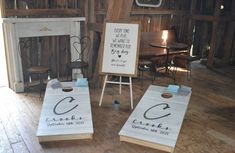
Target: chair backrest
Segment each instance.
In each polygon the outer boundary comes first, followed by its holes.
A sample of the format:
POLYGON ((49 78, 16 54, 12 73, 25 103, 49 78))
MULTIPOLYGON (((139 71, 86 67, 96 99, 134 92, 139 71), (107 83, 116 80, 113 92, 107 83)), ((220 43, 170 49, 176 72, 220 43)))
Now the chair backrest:
POLYGON ((30 39, 20 39, 18 46, 18 52, 20 56, 22 61, 22 65, 26 65, 25 64, 29 66, 31 65, 30 55, 27 55, 29 54, 24 51, 27 50, 31 48, 32 44, 30 39))
POLYGON ((18 44, 18 51, 22 61, 22 65, 26 67, 26 68, 34 66, 46 66, 51 64, 51 57, 49 56, 44 56, 42 48, 42 44, 44 44, 44 39, 36 38, 20 38, 20 40, 18 44))
POLYGON ((69 39, 73 41, 72 48, 73 46, 75 50, 78 55, 78 58, 75 60, 73 61, 81 61, 88 60, 89 58, 89 54, 91 47, 91 41, 89 37, 87 36, 80 37, 76 36, 71 36, 73 37, 69 37, 71 38, 69 39))

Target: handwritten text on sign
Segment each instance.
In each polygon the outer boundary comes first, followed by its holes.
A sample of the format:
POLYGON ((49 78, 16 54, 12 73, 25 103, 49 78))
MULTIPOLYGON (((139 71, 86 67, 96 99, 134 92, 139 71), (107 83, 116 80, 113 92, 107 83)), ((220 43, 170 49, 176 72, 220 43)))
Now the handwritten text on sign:
POLYGON ((104 48, 103 57, 102 68, 102 72, 107 73, 128 74, 132 75, 135 74, 135 69, 137 52, 138 46, 137 48, 138 42, 137 43, 138 37, 138 24, 113 23, 106 23, 105 36, 104 48))

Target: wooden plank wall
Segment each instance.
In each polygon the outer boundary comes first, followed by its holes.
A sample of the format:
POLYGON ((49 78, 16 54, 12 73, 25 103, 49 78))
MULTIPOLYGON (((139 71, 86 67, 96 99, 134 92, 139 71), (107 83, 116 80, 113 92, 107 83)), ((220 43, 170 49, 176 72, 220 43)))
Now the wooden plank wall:
MULTIPOLYGON (((66 65, 70 60, 70 55, 69 36, 52 36, 54 37, 27 38, 24 40, 30 40, 32 45, 28 49, 22 51, 22 57, 23 61, 24 80, 26 81, 28 80, 26 72, 26 68, 27 68, 31 65, 35 65, 39 64, 44 65, 50 65, 51 70, 50 74, 51 78, 60 78, 65 77, 66 73, 66 65), (33 53, 37 50, 36 54, 33 53), (40 54, 40 57, 37 55, 40 54)), ((5 2, 4 12, 5 12, 3 17, 11 17, 34 18, 57 17, 80 17, 87 16, 88 8, 87 10, 88 4, 87 5, 88 0, 53 0, 55 1, 45 0, 44 1, 38 0, 29 1, 27 0, 2 0, 1 3, 5 2)), ((87 23, 83 23, 82 27, 83 35, 86 35, 86 26, 83 26, 87 23)))
MULTIPOLYGON (((208 67, 213 67, 222 65, 235 64, 235 60, 234 56, 235 52, 234 48, 232 44, 234 37, 234 27, 233 25, 235 17, 233 12, 235 6, 233 0, 206 0, 208 1, 200 0, 173 0, 169 1, 167 0, 163 0, 163 4, 158 8, 154 8, 140 7, 133 3, 133 7, 131 13, 131 19, 134 20, 141 21, 141 32, 152 31, 158 31, 164 29, 168 29, 172 28, 176 29, 177 35, 180 42, 193 43, 193 54, 205 58, 208 62, 206 63, 208 67), (223 5, 225 9, 221 9, 221 5, 223 5), (227 30, 224 29, 229 29, 229 33, 227 30)), ((107 6, 107 0, 97 0, 95 5, 96 23, 103 23, 106 14, 107 6)))
MULTIPOLYGON (((168 29, 172 28, 176 29, 177 35, 180 42, 190 43, 193 39, 193 53, 200 56, 208 59, 207 66, 212 68, 216 65, 222 65, 235 64, 235 55, 234 34, 234 22, 235 18, 234 11, 235 5, 233 0, 163 0, 162 5, 158 8, 138 7, 134 0, 133 3, 130 19, 141 22, 141 32, 152 31, 158 31, 164 29, 168 29), (224 4, 224 10, 219 9, 220 4, 224 4)), ((91 62, 89 70, 89 74, 94 71, 100 40, 100 33, 102 30, 102 25, 106 16, 109 0, 46 0, 42 1, 40 0, 1 0, 1 13, 3 17, 72 17, 85 16, 87 19, 86 23, 81 27, 85 28, 82 30, 84 35, 88 35, 92 38, 93 46, 88 58, 91 62)), ((50 60, 52 68, 51 77, 63 77, 65 74, 65 63, 70 59, 69 48, 67 45, 67 36, 62 36, 60 37, 55 37, 45 38, 45 44, 42 48, 44 52, 42 54, 49 57, 43 58, 44 62, 50 60)))

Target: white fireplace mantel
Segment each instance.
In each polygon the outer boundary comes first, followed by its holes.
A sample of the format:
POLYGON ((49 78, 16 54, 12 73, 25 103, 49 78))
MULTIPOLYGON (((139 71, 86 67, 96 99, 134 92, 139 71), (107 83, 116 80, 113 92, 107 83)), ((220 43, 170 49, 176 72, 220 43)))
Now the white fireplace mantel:
MULTIPOLYGON (((17 92, 24 92, 24 82, 23 75, 22 66, 19 48, 18 46, 19 42, 19 38, 30 37, 53 36, 65 35, 74 36, 80 36, 80 22, 85 21, 85 17, 77 17, 73 18, 3 18, 3 25, 4 37, 6 53, 7 61, 8 75, 10 88, 17 92)), ((77 58, 76 52, 72 46, 71 49, 71 60, 72 60, 77 58)), ((72 39, 70 42, 70 46, 74 43, 72 39)))

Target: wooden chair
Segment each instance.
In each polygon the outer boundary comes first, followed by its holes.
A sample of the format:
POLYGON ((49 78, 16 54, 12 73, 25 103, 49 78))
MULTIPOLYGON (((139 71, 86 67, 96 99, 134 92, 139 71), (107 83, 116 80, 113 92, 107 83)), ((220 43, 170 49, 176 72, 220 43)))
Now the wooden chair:
POLYGON ((74 41, 73 46, 75 50, 78 55, 78 57, 77 59, 72 61, 68 63, 67 63, 66 67, 67 71, 67 79, 68 81, 69 72, 71 75, 71 79, 73 78, 72 73, 73 69, 80 69, 82 75, 86 72, 85 78, 86 77, 88 77, 88 67, 89 65, 88 60, 86 60, 84 59, 88 57, 91 46, 91 42, 90 38, 86 36, 82 37, 81 38, 76 36, 72 36, 71 39, 76 39, 76 41, 74 41), (82 47, 78 47, 79 44, 82 47))
POLYGON ((44 79, 46 75, 47 79, 50 78, 49 73, 50 69, 49 66, 37 64, 35 65, 31 64, 34 63, 30 61, 32 61, 31 56, 33 56, 33 54, 38 54, 38 53, 37 49, 32 49, 32 40, 28 39, 26 40, 21 40, 19 43, 19 52, 23 63, 27 62, 28 67, 26 69, 27 77, 28 79, 26 83, 26 89, 27 95, 31 87, 35 86, 33 85, 39 85, 36 83, 32 83, 32 79, 34 75, 37 75, 38 77, 40 89, 40 98, 42 93, 42 92, 44 88, 44 79), (23 52, 25 50, 29 50, 29 52, 28 54, 22 54, 22 50, 23 52), (22 56, 24 55, 24 57, 22 56))
POLYGON ((177 71, 178 66, 180 68, 186 69, 187 75, 187 80, 190 80, 191 76, 191 63, 194 61, 199 60, 199 57, 197 56, 193 56, 182 54, 180 55, 176 55, 174 58, 174 63, 173 61, 175 68, 175 74, 177 71))
MULTIPOLYGON (((151 60, 141 59, 139 59, 138 68, 139 73, 139 77, 141 80, 141 87, 143 87, 144 76, 144 72, 149 71, 147 72, 153 73, 153 69, 152 71, 153 67, 153 64, 151 60)), ((154 77, 150 80, 152 80, 153 83, 154 77)))
POLYGON ((141 54, 141 53, 146 52, 150 52, 155 51, 156 48, 150 46, 149 43, 154 41, 158 40, 158 34, 160 37, 159 33, 153 32, 143 32, 141 33, 140 42, 140 53, 138 67, 139 72, 139 76, 141 80, 141 86, 143 86, 144 74, 144 72, 148 71, 149 72, 153 74, 152 83, 155 77, 155 73, 154 66, 155 68, 154 61, 151 59, 154 57, 150 56, 141 54))
MULTIPOLYGON (((144 60, 148 60, 152 62, 152 70, 154 74, 154 80, 156 76, 156 75, 161 74, 162 70, 165 70, 166 55, 165 54, 166 51, 162 48, 159 48, 151 46, 150 43, 156 42, 160 42, 159 43, 163 41, 162 39, 162 35, 163 31, 161 30, 162 31, 152 32, 143 32, 141 33, 140 46, 140 59, 144 60), (155 54, 154 56, 152 55, 155 54)), ((174 30, 168 30, 168 37, 167 41, 170 42, 174 42, 177 40, 176 37, 174 30)), ((173 59, 174 55, 174 53, 170 53, 169 57, 169 61, 171 61, 173 59)), ((174 79, 174 76, 173 77, 174 79)))

